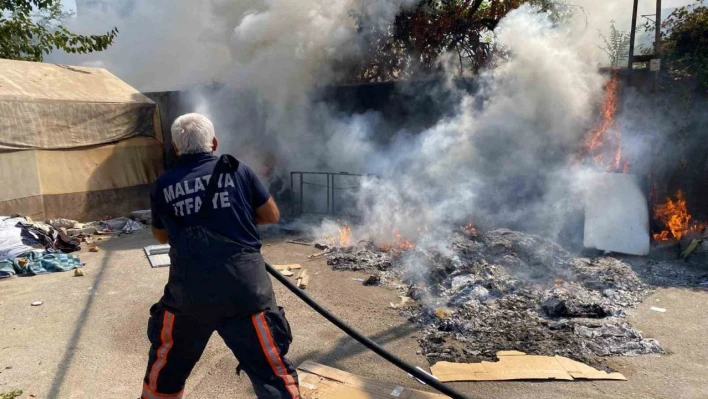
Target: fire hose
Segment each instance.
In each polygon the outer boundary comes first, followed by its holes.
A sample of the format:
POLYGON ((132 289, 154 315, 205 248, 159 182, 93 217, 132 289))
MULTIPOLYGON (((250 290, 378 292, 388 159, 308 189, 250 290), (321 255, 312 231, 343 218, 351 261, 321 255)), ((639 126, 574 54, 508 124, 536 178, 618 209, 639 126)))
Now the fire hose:
POLYGON ((313 309, 345 333, 389 362, 440 392, 454 399, 467 399, 467 397, 444 385, 439 380, 409 364, 395 356, 367 337, 361 334, 326 310, 316 302, 308 295, 289 280, 274 268, 270 264, 266 263, 266 268, 268 272, 287 288, 313 309))

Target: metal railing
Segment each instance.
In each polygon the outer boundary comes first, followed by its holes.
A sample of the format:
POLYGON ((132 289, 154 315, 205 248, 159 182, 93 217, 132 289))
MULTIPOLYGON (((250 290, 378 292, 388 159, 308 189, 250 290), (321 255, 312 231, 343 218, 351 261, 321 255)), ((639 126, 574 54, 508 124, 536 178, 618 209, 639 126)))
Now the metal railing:
POLYGON ((337 177, 354 177, 360 179, 367 175, 342 172, 337 173, 327 172, 312 172, 294 171, 290 173, 291 214, 295 215, 299 215, 304 213, 333 215, 337 214, 335 204, 336 192, 344 190, 355 190, 361 186, 337 187, 337 177), (306 186, 314 186, 326 189, 326 212, 318 212, 315 210, 305 210, 304 193, 306 186), (306 181, 306 176, 326 176, 326 184, 310 181, 306 181), (296 191, 296 179, 299 187, 296 191))

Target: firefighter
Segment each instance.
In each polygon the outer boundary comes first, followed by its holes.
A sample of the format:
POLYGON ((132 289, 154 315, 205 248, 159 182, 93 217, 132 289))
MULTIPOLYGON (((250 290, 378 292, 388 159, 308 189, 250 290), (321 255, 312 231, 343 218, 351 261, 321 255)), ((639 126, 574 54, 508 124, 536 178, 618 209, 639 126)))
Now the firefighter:
POLYGON ((272 197, 250 168, 232 157, 225 155, 218 157, 213 154, 218 145, 212 122, 204 116, 192 113, 177 117, 171 128, 173 144, 178 156, 177 165, 157 179, 151 198, 153 235, 161 243, 169 243, 171 264, 167 283, 161 301, 151 307, 147 333, 151 344, 148 363, 143 385, 142 399, 182 399, 186 380, 205 348, 213 332, 217 331, 239 362, 237 373, 243 370, 249 378, 258 398, 300 399, 296 370, 285 357, 293 338, 282 307, 277 306, 270 279, 260 252, 261 244, 256 225, 274 223, 279 220, 279 211, 272 197))

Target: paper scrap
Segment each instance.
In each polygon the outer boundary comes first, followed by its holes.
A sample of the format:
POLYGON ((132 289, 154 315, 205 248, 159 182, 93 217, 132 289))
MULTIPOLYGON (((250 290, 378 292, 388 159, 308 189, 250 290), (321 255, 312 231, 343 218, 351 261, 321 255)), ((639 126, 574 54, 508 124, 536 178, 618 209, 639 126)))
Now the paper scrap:
POLYGON ((401 393, 402 393, 405 388, 401 386, 398 386, 391 392, 391 396, 398 397, 399 397, 401 393))
POLYGON ((283 264, 281 265, 273 265, 274 268, 279 271, 286 270, 294 270, 302 268, 300 264, 283 264))
POLYGON ((401 299, 400 303, 396 304, 392 302, 390 303, 390 307, 394 309, 398 309, 403 307, 410 303, 414 302, 413 301, 410 297, 404 296, 400 296, 399 298, 401 299))
POLYGON ((667 311, 666 310, 665 308, 661 308, 652 306, 650 309, 650 310, 663 313, 667 311))
POLYGON ((607 373, 571 359, 559 356, 542 356, 530 355, 517 351, 497 351, 498 362, 464 363, 439 362, 431 367, 432 374, 442 382, 463 381, 493 381, 516 380, 571 380, 578 379, 601 380, 627 380, 621 373, 607 373))

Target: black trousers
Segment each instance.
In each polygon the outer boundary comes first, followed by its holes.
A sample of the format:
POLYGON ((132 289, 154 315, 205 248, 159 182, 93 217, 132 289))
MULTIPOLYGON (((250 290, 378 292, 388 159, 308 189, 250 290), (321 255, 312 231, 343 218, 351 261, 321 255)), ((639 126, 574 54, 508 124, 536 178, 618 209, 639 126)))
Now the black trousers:
POLYGON ((152 306, 148 329, 148 335, 151 345, 148 364, 143 385, 142 399, 182 399, 186 380, 202 354, 213 332, 217 331, 240 363, 239 368, 248 375, 258 398, 277 399, 300 399, 296 368, 284 357, 287 353, 292 339, 290 328, 282 308, 262 312, 247 318, 204 318, 188 315, 174 314, 159 304, 152 306))

